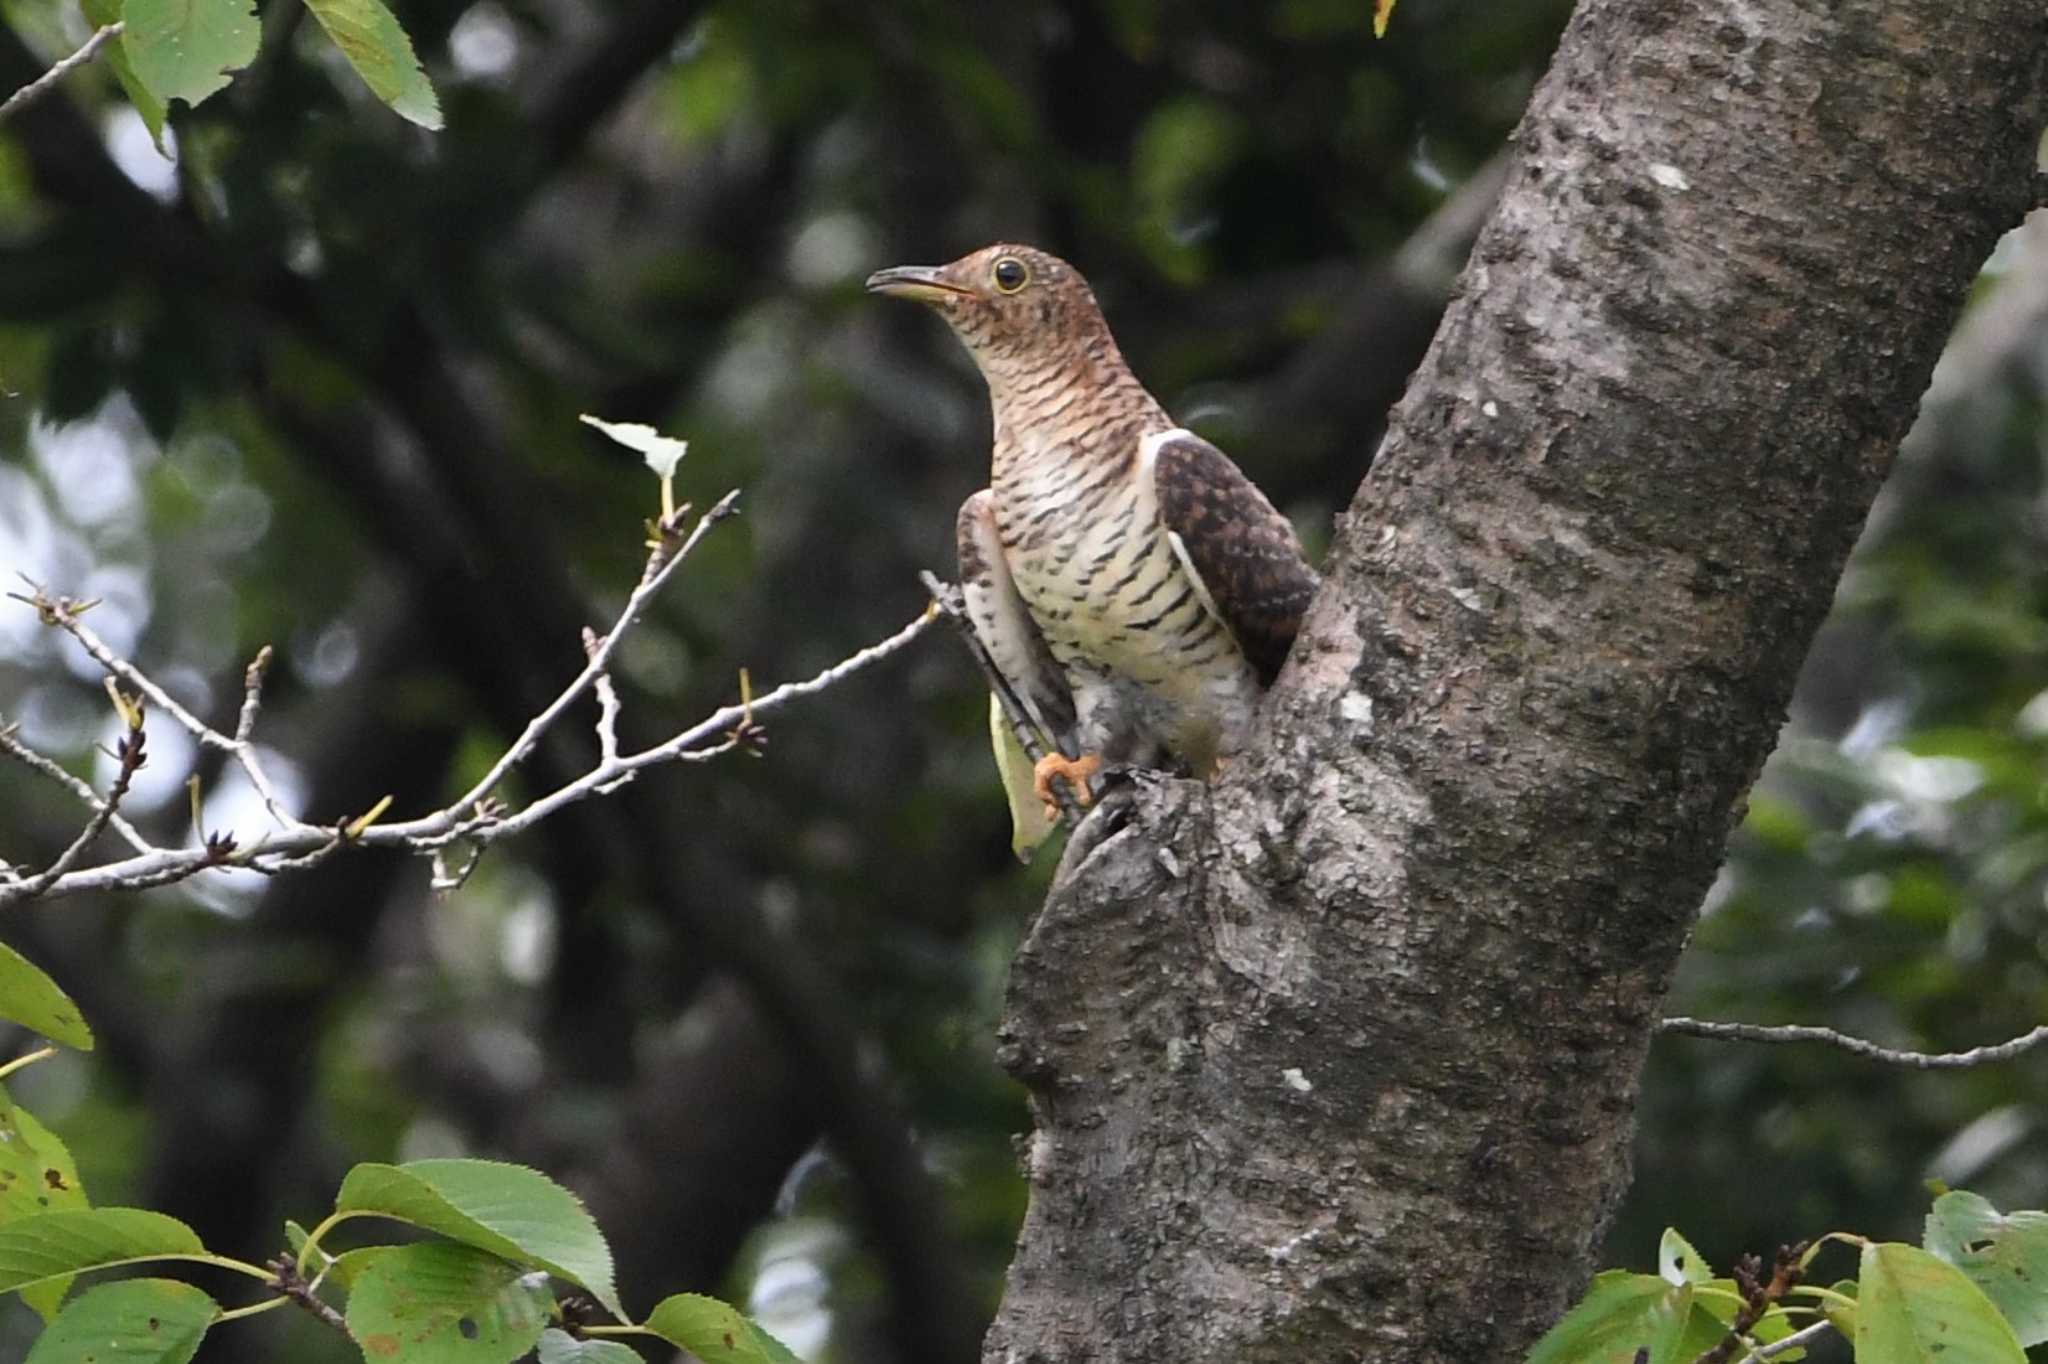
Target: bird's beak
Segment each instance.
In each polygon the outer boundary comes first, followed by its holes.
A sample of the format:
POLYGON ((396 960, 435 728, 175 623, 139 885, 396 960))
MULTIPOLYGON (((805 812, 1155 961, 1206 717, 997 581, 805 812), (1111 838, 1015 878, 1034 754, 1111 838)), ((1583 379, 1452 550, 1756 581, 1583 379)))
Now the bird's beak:
POLYGON ((955 298, 972 296, 971 292, 945 278, 941 267, 901 266, 877 271, 869 276, 865 286, 868 291, 935 305, 945 303, 955 298))

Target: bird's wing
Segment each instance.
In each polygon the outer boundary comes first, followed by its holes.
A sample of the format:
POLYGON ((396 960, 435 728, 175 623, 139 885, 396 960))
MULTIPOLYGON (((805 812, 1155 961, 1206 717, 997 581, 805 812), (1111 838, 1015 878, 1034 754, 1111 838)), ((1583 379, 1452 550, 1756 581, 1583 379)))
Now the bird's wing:
POLYGON ((1230 631, 1263 684, 1271 685, 1285 660, 1320 579, 1306 561, 1293 526, 1221 450, 1190 431, 1176 429, 1146 438, 1143 459, 1151 474, 1162 521, 1175 554, 1192 577, 1207 606, 1230 631))
MULTIPOLYGON (((1050 652, 1013 581, 995 525, 991 492, 985 489, 971 496, 962 506, 957 525, 959 563, 965 604, 974 632, 1017 704, 1037 727, 1047 751, 1075 756, 1075 708, 1067 677, 1050 652)), ((1052 829, 1033 790, 1033 766, 1011 730, 1000 700, 992 695, 990 720, 995 756, 1012 812, 1014 850, 1024 859, 1052 829)))

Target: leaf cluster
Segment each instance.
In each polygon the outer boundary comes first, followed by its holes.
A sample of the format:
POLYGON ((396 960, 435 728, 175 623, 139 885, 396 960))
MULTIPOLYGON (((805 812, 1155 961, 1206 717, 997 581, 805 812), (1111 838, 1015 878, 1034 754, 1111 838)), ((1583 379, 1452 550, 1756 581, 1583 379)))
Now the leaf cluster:
POLYGON ((344 1179, 331 1214, 309 1233, 289 1222, 284 1230, 295 1252, 263 1266, 210 1252, 187 1224, 147 1209, 89 1206, 64 1146, 25 1111, 6 1103, 0 1114, 0 1242, 0 1292, 18 1292, 48 1323, 28 1354, 29 1364, 186 1364, 210 1329, 293 1303, 344 1329, 370 1364, 506 1364, 535 1350, 547 1364, 629 1364, 640 1357, 615 1337, 654 1337, 712 1364, 797 1364, 789 1349, 726 1303, 697 1294, 672 1294, 636 1323, 626 1313, 614 1288, 611 1250, 576 1197, 536 1170, 499 1162, 457 1159, 357 1165, 344 1179), (210 1294, 183 1281, 153 1277, 123 1279, 69 1295, 76 1274, 113 1267, 162 1262, 207 1264, 257 1280, 270 1294, 248 1306, 226 1308, 210 1294), (442 1238, 403 1244, 371 1244, 335 1254, 324 1243, 336 1226, 365 1217, 404 1223, 442 1238), (558 1293, 557 1284, 588 1294, 614 1321, 595 1324, 558 1293), (345 1315, 326 1304, 322 1291, 345 1294, 345 1315))
POLYGON ((1596 1276, 1585 1297, 1537 1343, 1528 1364, 1696 1364, 1803 1359, 1807 1342, 1831 1330, 1852 1342, 1856 1364, 2024 1364, 2026 1347, 2048 1340, 2048 1212, 2000 1213, 1988 1200, 1967 1191, 1942 1191, 1929 1212, 1920 1246, 1833 1231, 1780 1257, 1792 1272, 1778 1274, 1767 1291, 1752 1277, 1716 1278, 1690 1242, 1673 1228, 1664 1232, 1656 1275, 1615 1269, 1596 1276), (1858 1251, 1857 1274, 1826 1287, 1799 1282, 1814 1259, 1837 1243, 1858 1251))

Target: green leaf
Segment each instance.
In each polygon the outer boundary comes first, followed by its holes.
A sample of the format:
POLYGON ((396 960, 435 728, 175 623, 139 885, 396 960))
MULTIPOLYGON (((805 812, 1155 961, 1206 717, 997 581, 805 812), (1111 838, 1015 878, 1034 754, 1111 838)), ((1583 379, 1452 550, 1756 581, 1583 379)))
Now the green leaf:
POLYGON ((401 116, 432 131, 444 126, 438 99, 417 58, 409 38, 395 15, 379 0, 305 0, 310 11, 372 92, 401 116))
MULTIPOLYGON (((0 1087, 0 1225, 48 1211, 82 1209, 90 1206, 72 1158, 62 1141, 29 1112, 14 1105, 5 1088, 0 1087)), ((63 1276, 23 1290, 23 1299, 47 1322, 54 1317, 70 1287, 70 1276, 63 1276)))
POLYGON ((371 1364, 508 1364, 534 1347, 556 1305, 543 1275, 467 1245, 428 1242, 383 1250, 363 1265, 347 1301, 346 1322, 371 1364))
POLYGON ((694 1354, 705 1364, 801 1364, 792 1351, 734 1308, 715 1298, 694 1294, 675 1294, 661 1301, 644 1324, 647 1329, 694 1354))
POLYGON ((1959 1270, 1926 1251, 1902 1243, 1872 1243, 1864 1245, 1859 1277, 1860 1291, 1854 1338, 1856 1364, 2022 1364, 2026 1357, 2013 1331, 1988 1297, 1959 1270))
POLYGON ((89 1051, 93 1046, 93 1037, 77 1007, 46 973, 4 943, 0 943, 0 1017, 23 1025, 63 1045, 89 1051))
POLYGON ((1712 1272, 1705 1261, 1682 1235, 1674 1228, 1666 1228, 1661 1239, 1659 1253, 1659 1273, 1665 1282, 1675 1285, 1686 1283, 1704 1284, 1713 1279, 1712 1272))
POLYGON ((2023 1347, 2048 1341, 2048 1213, 2024 1210, 2001 1215, 1988 1200, 1967 1191, 1946 1192, 1935 1201, 1925 1222, 1925 1249, 1961 1270, 2000 1309, 2023 1347))
MULTIPOLYGON (((137 76, 124 46, 117 41, 102 48, 102 55, 149 132, 158 152, 164 153, 162 134, 167 108, 137 76)), ((122 19, 122 0, 81 0, 81 12, 95 29, 107 26, 122 19)))
POLYGON ((204 1335, 219 1313, 219 1307, 206 1292, 176 1280, 141 1278, 97 1286, 80 1295, 35 1341, 23 1364, 185 1364, 195 1356, 204 1335))
POLYGON ((1616 1270, 1597 1274, 1585 1298, 1540 1340, 1529 1355, 1529 1364, 1633 1364, 1640 1350, 1648 1348, 1651 1364, 1667 1364, 1678 1359, 1685 1340, 1695 1331, 1692 1283, 1674 1286, 1658 1276, 1616 1270))
MULTIPOLYGON (((352 1287, 355 1277, 370 1260, 394 1246, 379 1245, 354 1249, 335 1255, 323 1247, 315 1249, 316 1259, 309 1270, 309 1277, 322 1278, 346 1291, 352 1287)), ((294 1255, 302 1253, 311 1233, 295 1220, 287 1219, 284 1225, 288 1245, 294 1255)))
POLYGON ((384 1215, 417 1225, 494 1254, 546 1270, 585 1289, 622 1321, 627 1319, 614 1288, 612 1255, 594 1221, 574 1195, 541 1173, 522 1166, 481 1160, 438 1159, 417 1161, 398 1166, 371 1163, 358 1165, 347 1174, 337 1199, 337 1210, 384 1215))
POLYGON ((230 73, 247 66, 257 54, 261 32, 250 0, 125 0, 121 44, 136 77, 164 107, 177 98, 194 107, 228 83, 230 73))
POLYGON ((160 1257, 204 1254, 204 1248, 195 1232, 178 1220, 146 1209, 105 1208, 41 1213, 0 1226, 0 1292, 14 1291, 79 1271, 160 1257))
POLYGON ((627 1346, 613 1341, 597 1340, 578 1340, 562 1331, 550 1328, 541 1335, 538 1351, 538 1364, 643 1364, 642 1356, 627 1346))
POLYGON ((1835 1330, 1845 1339, 1853 1341, 1855 1337, 1857 1313, 1855 1302, 1860 1287, 1855 1280, 1840 1280, 1829 1286, 1832 1292, 1851 1300, 1849 1305, 1843 1305, 1832 1299, 1821 1300, 1822 1311, 1835 1330))

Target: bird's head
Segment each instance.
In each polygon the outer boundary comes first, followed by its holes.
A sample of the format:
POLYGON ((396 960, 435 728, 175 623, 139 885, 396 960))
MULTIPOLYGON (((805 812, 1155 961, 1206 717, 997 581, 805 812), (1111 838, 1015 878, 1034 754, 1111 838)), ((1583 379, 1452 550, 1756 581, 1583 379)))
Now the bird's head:
POLYGON ((1089 285, 1071 265, 1047 252, 1021 245, 996 243, 940 267, 904 266, 874 272, 865 283, 869 291, 926 303, 946 319, 976 361, 999 401, 1004 393, 1046 372, 1105 366, 1121 369, 1122 362, 1089 285))

